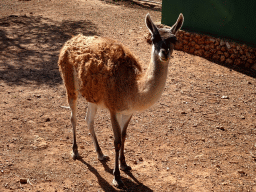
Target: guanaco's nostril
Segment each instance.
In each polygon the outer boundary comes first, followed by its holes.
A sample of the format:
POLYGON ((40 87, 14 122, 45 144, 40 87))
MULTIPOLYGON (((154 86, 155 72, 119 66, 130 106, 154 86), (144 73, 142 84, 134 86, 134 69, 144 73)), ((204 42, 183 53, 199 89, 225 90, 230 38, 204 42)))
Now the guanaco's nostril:
POLYGON ((166 49, 161 49, 161 53, 164 54, 168 53, 167 52, 166 49))

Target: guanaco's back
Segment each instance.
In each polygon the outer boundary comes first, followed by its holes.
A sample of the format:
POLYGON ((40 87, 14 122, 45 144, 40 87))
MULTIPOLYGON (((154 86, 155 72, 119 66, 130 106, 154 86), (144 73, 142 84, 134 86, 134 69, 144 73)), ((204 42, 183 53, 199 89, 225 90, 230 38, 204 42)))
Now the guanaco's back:
POLYGON ((97 104, 102 105, 110 110, 121 111, 129 108, 129 100, 133 98, 132 95, 137 93, 136 86, 137 81, 141 73, 141 66, 134 56, 130 52, 127 48, 113 40, 106 38, 94 36, 86 37, 82 35, 77 35, 65 43, 61 51, 58 64, 64 80, 65 85, 67 88, 68 96, 76 98, 78 90, 87 101, 97 104))

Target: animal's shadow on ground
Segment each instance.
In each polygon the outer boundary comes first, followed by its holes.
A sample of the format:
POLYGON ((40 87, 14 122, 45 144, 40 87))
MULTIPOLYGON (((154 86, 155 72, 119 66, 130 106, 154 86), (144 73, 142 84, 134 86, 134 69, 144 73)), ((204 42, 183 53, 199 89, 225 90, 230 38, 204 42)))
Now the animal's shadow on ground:
MULTIPOLYGON (((124 191, 135 192, 135 191, 138 192, 150 192, 154 191, 152 190, 138 181, 130 171, 123 172, 128 175, 132 180, 122 177, 122 180, 127 188, 128 189, 124 189, 124 191)), ((78 160, 88 167, 89 170, 97 177, 98 181, 99 184, 104 191, 110 192, 114 191, 113 192, 119 191, 121 190, 117 189, 106 181, 98 172, 96 169, 86 162, 84 161, 82 157, 78 159, 78 160)), ((113 169, 112 169, 107 165, 105 161, 101 161, 103 168, 104 166, 105 171, 111 174, 113 174, 113 169)), ((114 179, 114 176, 113 177, 114 179)))
POLYGON ((11 15, 11 16, 0 18, 0 80, 1 80, 11 85, 14 84, 38 84, 36 85, 47 84, 53 86, 61 82, 61 78, 59 73, 57 64, 59 52, 64 43, 74 35, 81 33, 85 35, 95 35, 97 30, 96 26, 92 22, 85 20, 73 21, 65 20, 61 22, 54 21, 48 18, 44 18, 40 16, 21 16, 11 15))

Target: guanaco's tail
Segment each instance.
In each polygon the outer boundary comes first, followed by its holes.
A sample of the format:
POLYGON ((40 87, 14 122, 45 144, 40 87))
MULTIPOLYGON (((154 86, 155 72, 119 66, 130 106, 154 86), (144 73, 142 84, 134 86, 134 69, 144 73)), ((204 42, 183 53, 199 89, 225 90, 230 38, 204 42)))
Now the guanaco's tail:
POLYGON ((74 67, 70 61, 69 54, 68 50, 62 49, 60 53, 59 59, 58 62, 59 70, 61 74, 66 88, 68 99, 71 99, 76 100, 78 95, 77 82, 77 77, 76 72, 74 67))

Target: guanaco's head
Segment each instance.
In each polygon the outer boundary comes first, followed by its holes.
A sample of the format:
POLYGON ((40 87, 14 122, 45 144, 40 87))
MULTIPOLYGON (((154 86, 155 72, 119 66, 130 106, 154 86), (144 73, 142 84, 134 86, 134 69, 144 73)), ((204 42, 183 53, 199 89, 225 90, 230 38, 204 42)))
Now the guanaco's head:
POLYGON ((177 40, 176 35, 177 32, 179 31, 183 24, 184 18, 182 13, 181 12, 176 22, 170 29, 162 28, 158 29, 152 21, 149 14, 146 15, 146 25, 150 32, 151 33, 152 41, 154 48, 154 53, 158 55, 160 61, 164 62, 168 62, 170 58, 174 48, 174 46, 177 40))

